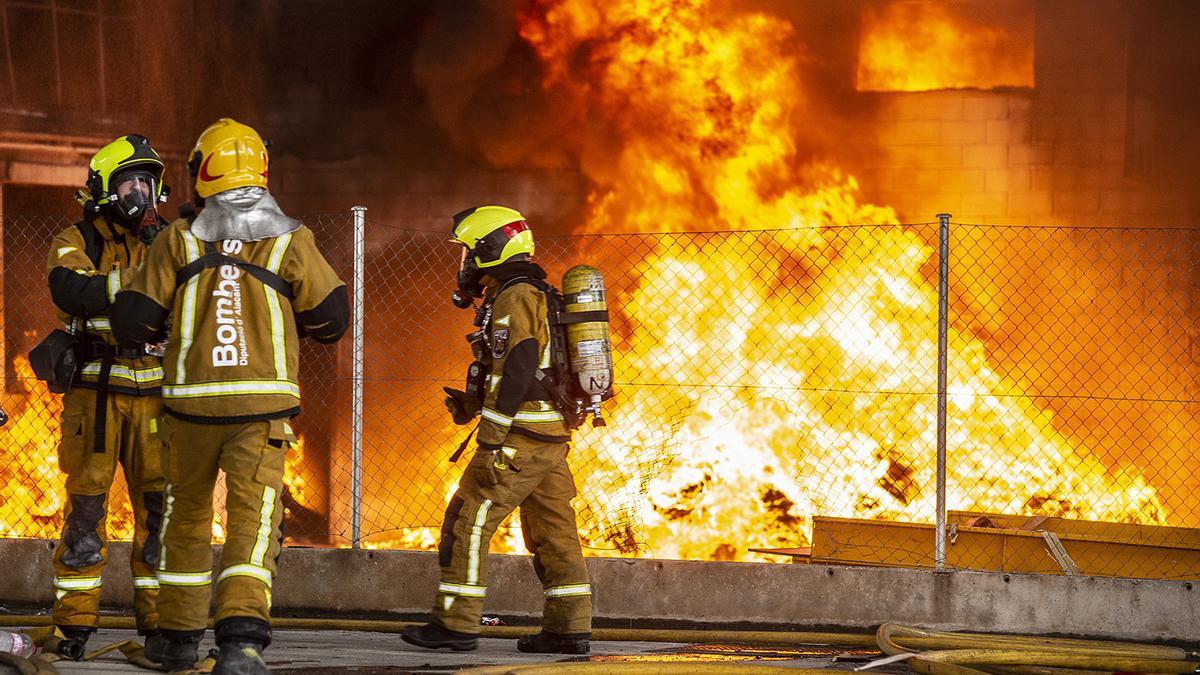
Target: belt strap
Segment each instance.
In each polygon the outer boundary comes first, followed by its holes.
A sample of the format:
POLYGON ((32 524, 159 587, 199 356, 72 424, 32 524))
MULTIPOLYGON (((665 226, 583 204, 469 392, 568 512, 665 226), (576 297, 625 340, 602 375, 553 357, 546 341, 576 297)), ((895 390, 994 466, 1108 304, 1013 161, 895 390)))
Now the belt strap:
POLYGON ((534 440, 551 443, 568 443, 572 438, 568 435, 549 435, 538 433, 528 429, 515 425, 509 428, 509 433, 514 433, 525 436, 534 440))
POLYGON ((452 464, 457 462, 464 452, 472 438, 478 430, 478 423, 475 428, 470 433, 459 446, 450 458, 452 464))

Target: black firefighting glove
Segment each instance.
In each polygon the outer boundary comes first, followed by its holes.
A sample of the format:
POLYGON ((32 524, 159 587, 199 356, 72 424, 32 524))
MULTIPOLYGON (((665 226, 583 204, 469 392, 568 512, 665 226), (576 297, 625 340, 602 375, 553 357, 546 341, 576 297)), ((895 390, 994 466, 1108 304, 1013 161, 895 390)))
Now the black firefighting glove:
POLYGON ((452 417, 453 422, 457 425, 467 425, 480 413, 481 403, 463 391, 452 389, 448 387, 442 387, 447 396, 444 400, 445 405, 452 417))

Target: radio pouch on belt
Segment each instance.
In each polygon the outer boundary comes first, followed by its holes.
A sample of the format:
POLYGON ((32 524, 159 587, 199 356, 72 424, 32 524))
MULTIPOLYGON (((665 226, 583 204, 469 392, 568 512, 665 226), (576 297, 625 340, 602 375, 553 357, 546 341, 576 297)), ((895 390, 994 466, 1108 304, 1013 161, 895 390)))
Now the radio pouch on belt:
POLYGON ((46 382, 49 390, 54 393, 66 393, 73 383, 79 367, 79 356, 77 352, 79 343, 77 336, 60 329, 55 329, 29 352, 29 361, 37 378, 46 382))

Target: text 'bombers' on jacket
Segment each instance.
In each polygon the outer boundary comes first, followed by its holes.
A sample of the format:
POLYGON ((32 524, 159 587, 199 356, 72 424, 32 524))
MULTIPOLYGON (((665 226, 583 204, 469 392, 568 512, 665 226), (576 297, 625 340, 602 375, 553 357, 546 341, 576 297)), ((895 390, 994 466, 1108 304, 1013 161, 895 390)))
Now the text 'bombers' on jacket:
POLYGON ((229 423, 288 417, 299 413, 298 351, 301 332, 325 344, 337 341, 349 325, 348 291, 316 247, 312 231, 303 226, 289 233, 252 242, 229 240, 212 244, 193 236, 188 221, 180 218, 156 238, 143 267, 127 289, 118 294, 113 310, 113 332, 122 343, 142 342, 163 328, 169 313, 172 318, 164 367, 163 392, 165 406, 176 416, 196 421, 229 423))

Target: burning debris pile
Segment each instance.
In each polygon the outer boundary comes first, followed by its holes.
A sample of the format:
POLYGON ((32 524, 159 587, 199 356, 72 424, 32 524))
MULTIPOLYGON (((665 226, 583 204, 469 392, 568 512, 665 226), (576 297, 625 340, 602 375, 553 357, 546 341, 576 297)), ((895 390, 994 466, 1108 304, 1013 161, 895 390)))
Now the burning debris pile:
MULTIPOLYGON (((617 349, 619 392, 610 429, 578 438, 586 535, 593 546, 630 554, 644 547, 657 557, 741 558, 747 546, 797 545, 807 540, 813 514, 927 521, 934 515, 934 375, 936 292, 925 267, 934 253, 916 228, 898 227, 892 209, 859 202, 856 182, 827 161, 800 153, 806 103, 796 58, 784 48, 790 25, 767 14, 729 12, 705 0, 619 0, 600 9, 583 0, 537 2, 520 20, 520 33, 545 63, 544 89, 564 106, 586 172, 595 185, 584 231, 595 233, 685 231, 736 233, 661 239, 657 251, 610 277, 631 281, 619 293, 628 330, 617 349)), ((1153 489, 1131 466, 1114 471, 1056 433, 1050 419, 988 365, 982 343, 961 330, 951 334, 951 402, 949 502, 957 508, 1162 524, 1168 518, 1153 489)))

